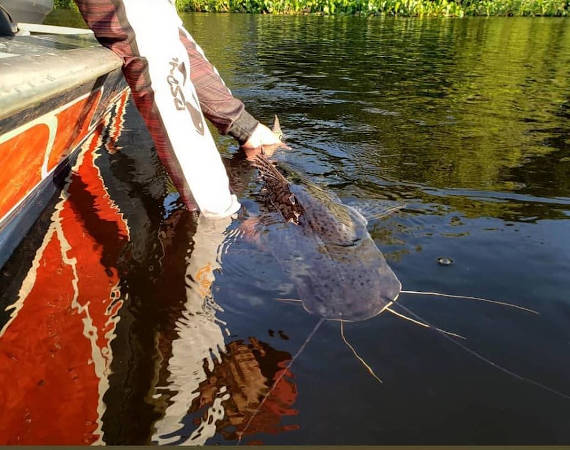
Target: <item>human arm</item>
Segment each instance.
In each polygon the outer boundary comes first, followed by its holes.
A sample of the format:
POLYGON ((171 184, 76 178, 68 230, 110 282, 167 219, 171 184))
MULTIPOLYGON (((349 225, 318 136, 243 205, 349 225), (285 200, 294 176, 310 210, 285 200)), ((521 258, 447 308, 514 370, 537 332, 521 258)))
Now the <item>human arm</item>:
POLYGON ((213 217, 229 216, 241 206, 230 190, 228 178, 212 137, 201 113, 195 88, 188 76, 191 71, 188 55, 179 35, 182 25, 173 5, 167 0, 75 0, 85 20, 101 44, 107 47, 123 59, 123 72, 130 87, 133 99, 154 141, 157 153, 186 205, 191 208, 194 202, 204 214, 213 217))
POLYGON ((282 142, 268 127, 262 124, 249 113, 242 102, 232 95, 216 69, 207 59, 202 49, 185 29, 180 29, 181 39, 188 53, 191 67, 191 79, 196 89, 201 108, 206 118, 218 129, 221 134, 228 134, 234 137, 244 149, 252 149, 257 147, 278 145, 282 142))

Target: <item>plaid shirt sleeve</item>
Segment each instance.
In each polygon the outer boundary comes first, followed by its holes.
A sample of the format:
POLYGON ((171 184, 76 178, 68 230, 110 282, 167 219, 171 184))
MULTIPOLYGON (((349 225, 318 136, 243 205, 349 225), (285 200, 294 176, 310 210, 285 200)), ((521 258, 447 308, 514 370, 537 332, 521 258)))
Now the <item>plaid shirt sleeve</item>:
POLYGON ((206 58, 202 50, 189 34, 181 28, 180 37, 188 53, 190 59, 191 71, 190 77, 195 87, 202 111, 208 120, 212 122, 221 134, 228 134, 236 138, 242 145, 249 137, 259 122, 254 117, 246 111, 243 103, 232 95, 215 68, 206 58))

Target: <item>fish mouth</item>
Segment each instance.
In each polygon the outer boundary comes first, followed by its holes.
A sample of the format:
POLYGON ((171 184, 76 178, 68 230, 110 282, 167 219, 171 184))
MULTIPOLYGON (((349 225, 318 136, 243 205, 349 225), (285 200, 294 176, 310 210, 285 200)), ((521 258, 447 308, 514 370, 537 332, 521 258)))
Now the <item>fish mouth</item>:
POLYGON ((317 296, 310 296, 306 298, 301 297, 303 307, 308 313, 319 316, 327 320, 335 321, 358 322, 368 320, 379 315, 396 302, 399 296, 401 289, 401 285, 398 280, 397 286, 392 290, 387 291, 380 295, 363 296, 360 298, 370 298, 366 301, 359 299, 352 299, 348 296, 344 298, 327 298, 327 300, 317 296))
POLYGON ((314 308, 310 308, 304 300, 303 303, 303 307, 308 313, 322 317, 326 320, 333 321, 356 322, 364 321, 375 317, 383 312, 392 302, 384 303, 384 302, 380 305, 376 305, 372 308, 368 308, 357 310, 331 311, 321 306, 314 308))

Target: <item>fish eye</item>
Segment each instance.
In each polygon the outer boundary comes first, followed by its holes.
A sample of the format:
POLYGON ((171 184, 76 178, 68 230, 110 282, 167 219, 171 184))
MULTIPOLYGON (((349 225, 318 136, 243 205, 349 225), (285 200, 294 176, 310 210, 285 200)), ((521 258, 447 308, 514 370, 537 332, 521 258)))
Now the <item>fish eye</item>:
POLYGON ((339 242, 334 245, 336 245, 340 247, 354 247, 358 245, 361 241, 362 240, 360 237, 356 237, 356 238, 348 240, 343 242, 339 242))

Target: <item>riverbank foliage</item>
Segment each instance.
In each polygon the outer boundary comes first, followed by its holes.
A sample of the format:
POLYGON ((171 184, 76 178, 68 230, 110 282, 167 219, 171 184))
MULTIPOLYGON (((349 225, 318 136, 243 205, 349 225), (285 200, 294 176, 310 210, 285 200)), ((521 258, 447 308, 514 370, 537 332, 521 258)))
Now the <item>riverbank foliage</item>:
MULTIPOLYGON (((411 0, 176 0, 177 9, 182 12, 233 12, 256 13, 289 14, 347 14, 380 15, 412 17, 453 17, 476 16, 570 16, 570 0, 411 0)), ((56 7, 67 8, 75 6, 72 0, 55 0, 56 7)))

